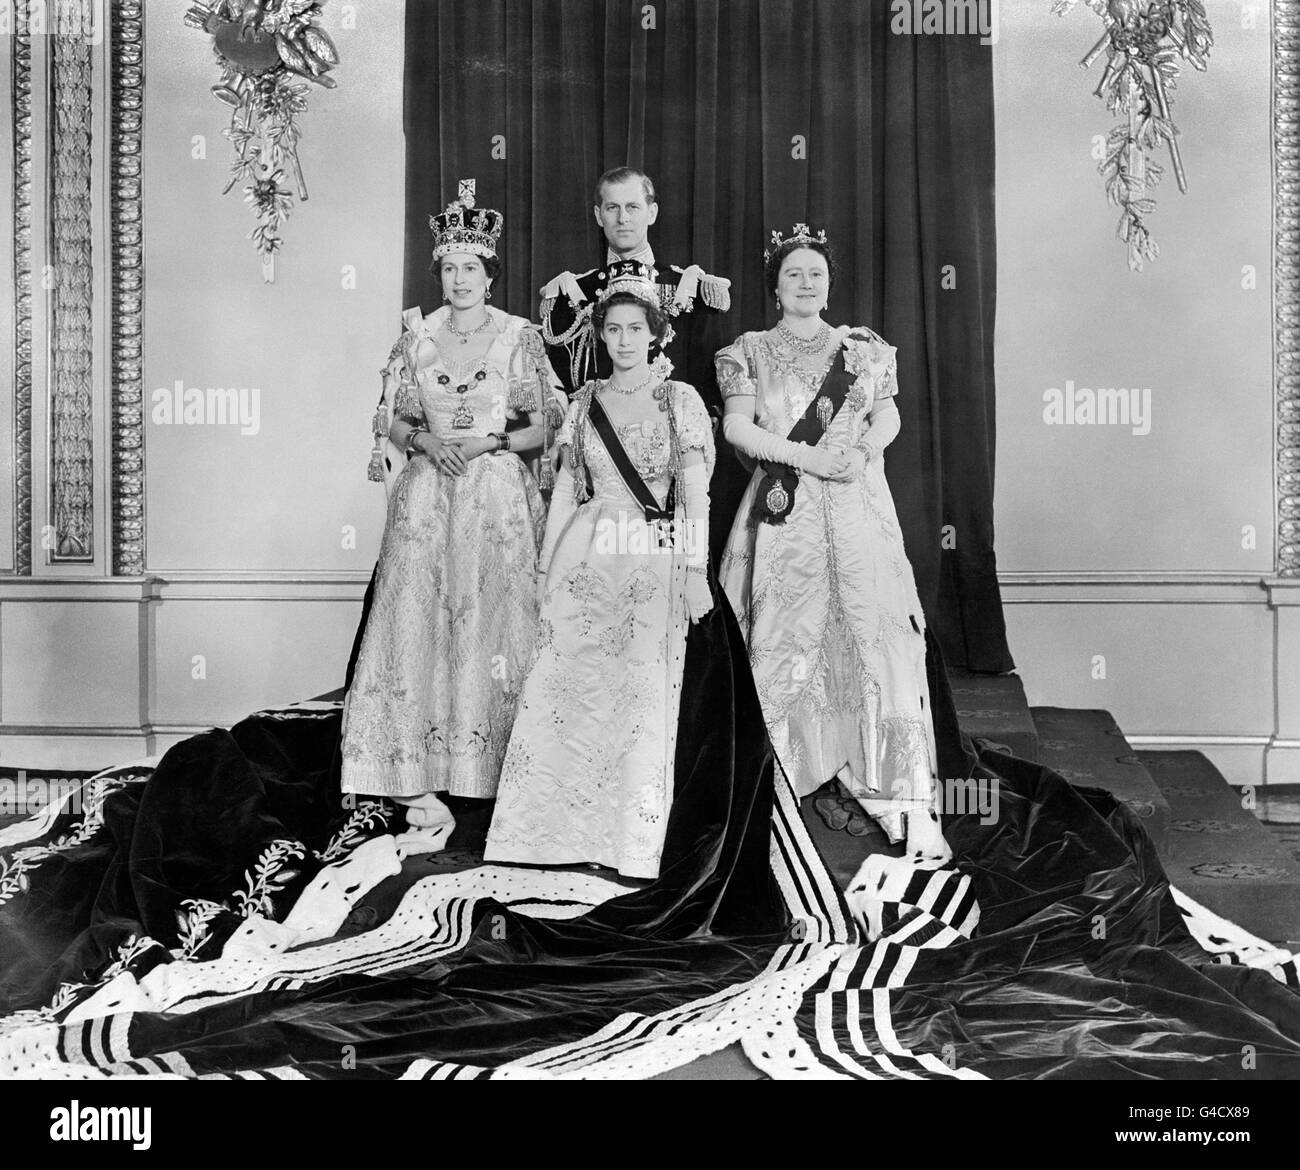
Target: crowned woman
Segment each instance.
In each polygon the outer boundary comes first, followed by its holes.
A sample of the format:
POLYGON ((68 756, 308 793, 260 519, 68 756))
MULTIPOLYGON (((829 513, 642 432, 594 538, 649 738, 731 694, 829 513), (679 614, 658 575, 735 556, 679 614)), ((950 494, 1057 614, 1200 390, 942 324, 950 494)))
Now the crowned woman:
MULTIPOLYGON (((537 624, 537 557, 546 513, 537 477, 524 459, 547 449, 563 408, 538 328, 489 305, 501 266, 496 250, 504 221, 497 211, 475 208, 473 181, 463 181, 458 199, 430 221, 434 237, 432 269, 440 277, 445 305, 427 316, 411 308, 384 372, 384 395, 376 416, 371 476, 389 485, 388 510, 373 593, 343 714, 342 791, 386 796, 407 807, 407 820, 428 850, 440 847, 455 824, 451 811, 435 794, 482 798, 494 797, 537 624)), ((535 466, 545 478, 551 465, 544 457, 535 466)))
POLYGON ((937 765, 926 670, 924 618, 883 466, 883 451, 899 432, 895 349, 868 328, 833 327, 822 320, 836 272, 826 234, 798 223, 788 238, 776 231, 765 255, 766 282, 781 315, 772 330, 746 333, 716 356, 725 408, 723 433, 752 471, 721 564, 719 578, 746 635, 759 696, 777 756, 799 796, 807 796, 836 777, 895 843, 905 839, 909 857, 949 858, 937 813, 937 765))
POLYGON ((541 554, 541 607, 536 658, 528 674, 503 770, 485 855, 487 861, 552 865, 588 863, 640 880, 658 877, 674 790, 675 756, 688 627, 714 608, 707 575, 708 485, 714 462, 712 430, 702 399, 691 386, 668 379, 666 359, 651 357, 665 342, 669 329, 650 270, 637 261, 615 263, 593 313, 593 330, 610 355, 612 376, 582 385, 557 436, 562 459, 541 554))

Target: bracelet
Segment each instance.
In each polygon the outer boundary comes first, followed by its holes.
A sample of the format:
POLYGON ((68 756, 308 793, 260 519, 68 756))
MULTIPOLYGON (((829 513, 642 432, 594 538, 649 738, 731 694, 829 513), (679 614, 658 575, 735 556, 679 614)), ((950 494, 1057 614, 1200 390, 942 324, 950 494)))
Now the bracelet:
POLYGON ((490 436, 496 440, 496 453, 507 452, 511 450, 511 445, 510 436, 505 432, 496 432, 490 436))
POLYGON ((707 576, 707 569, 705 566, 697 565, 688 565, 686 570, 690 573, 694 573, 707 576))
POLYGON ((405 446, 405 453, 409 456, 415 451, 421 451, 413 445, 418 435, 423 434, 430 433, 427 429, 418 427, 412 429, 409 434, 405 446))

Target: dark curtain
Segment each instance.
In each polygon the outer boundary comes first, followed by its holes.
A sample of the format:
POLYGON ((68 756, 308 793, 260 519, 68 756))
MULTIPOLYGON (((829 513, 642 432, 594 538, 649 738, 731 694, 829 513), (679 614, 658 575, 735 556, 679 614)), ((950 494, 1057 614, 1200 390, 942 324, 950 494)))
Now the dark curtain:
MULTIPOLYGON (((904 36, 889 32, 889 4, 836 0, 408 0, 406 30, 407 232, 404 304, 435 308, 441 293, 429 270, 429 217, 454 197, 459 177, 477 178, 481 203, 505 212, 504 270, 495 304, 535 319, 538 288, 560 270, 586 271, 603 259, 603 242, 591 214, 594 179, 608 167, 630 162, 656 180, 661 212, 650 238, 658 256, 696 264, 734 281, 731 313, 706 315, 691 344, 711 354, 743 331, 769 327, 776 317, 763 283, 762 253, 770 231, 800 221, 827 228, 841 268, 828 319, 871 326, 898 349, 902 433, 887 453, 888 475, 925 611, 950 664, 989 673, 1011 670, 993 551, 994 430, 993 343, 995 269, 992 65, 976 36, 904 36)), ((738 463, 722 458, 713 503, 725 530, 744 484, 738 463)))

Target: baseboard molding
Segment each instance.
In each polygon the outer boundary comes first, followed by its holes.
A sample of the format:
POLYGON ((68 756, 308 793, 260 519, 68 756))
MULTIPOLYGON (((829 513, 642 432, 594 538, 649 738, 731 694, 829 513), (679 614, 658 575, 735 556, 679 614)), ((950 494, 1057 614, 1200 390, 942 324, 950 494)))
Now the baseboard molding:
POLYGON ((0 765, 13 768, 64 770, 96 770, 125 763, 158 758, 174 744, 212 729, 212 725, 173 726, 83 726, 52 725, 48 726, 14 726, 0 728, 0 765))
POLYGON ((1300 578, 1253 574, 1205 572, 1134 572, 1100 571, 1027 572, 1007 571, 997 574, 1004 605, 1042 604, 1263 605, 1271 609, 1300 608, 1300 578))
POLYGON ((1261 576, 1224 573, 1153 573, 1081 572, 1005 572, 998 575, 1003 603, 1009 605, 1044 604, 1075 605, 1081 604, 1218 605, 1271 605, 1270 579, 1261 576))
POLYGON ((133 733, 93 734, 70 734, 52 729, 41 734, 0 733, 0 757, 5 767, 26 769, 32 773, 42 769, 92 771, 159 755, 150 738, 137 730, 133 733))
POLYGON ((1300 785, 1300 740, 1274 739, 1268 746, 1265 753, 1265 783, 1272 785, 1300 785))

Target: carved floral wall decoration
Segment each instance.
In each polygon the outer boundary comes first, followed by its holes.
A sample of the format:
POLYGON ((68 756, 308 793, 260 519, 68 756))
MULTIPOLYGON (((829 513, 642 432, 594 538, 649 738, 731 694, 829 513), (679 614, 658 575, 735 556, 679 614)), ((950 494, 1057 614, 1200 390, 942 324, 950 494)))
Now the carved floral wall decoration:
MULTIPOLYGON (((1156 206, 1152 193, 1164 174, 1164 168, 1153 156, 1166 145, 1180 192, 1187 193, 1187 181, 1178 141, 1179 132, 1171 117, 1173 94, 1184 61, 1203 73, 1206 69, 1214 37, 1202 0, 1086 0, 1087 5, 1106 23, 1106 31, 1079 63, 1086 70, 1104 55, 1107 61, 1095 92, 1111 113, 1126 115, 1126 120, 1113 128, 1107 138, 1105 156, 1098 169, 1103 176, 1108 201, 1122 210, 1116 234, 1127 247, 1129 269, 1141 271, 1145 261, 1155 261, 1160 251, 1145 222, 1156 206)), ((1064 16, 1074 8, 1078 0, 1053 0, 1052 12, 1064 16)))
POLYGON ((337 49, 319 24, 323 0, 210 0, 194 4, 184 16, 186 24, 209 34, 222 74, 212 93, 232 108, 231 125, 222 133, 234 146, 234 159, 224 195, 242 181, 244 196, 258 222, 249 235, 261 255, 264 280, 274 280, 274 259, 283 242, 281 231, 297 200, 307 201, 308 192, 296 148, 301 134, 297 118, 307 110, 308 81, 330 89, 337 84, 328 72, 340 62, 337 49), (286 186, 286 174, 292 175, 293 188, 286 186))

